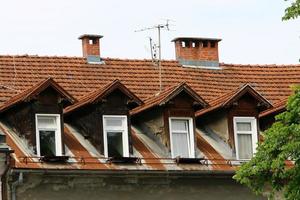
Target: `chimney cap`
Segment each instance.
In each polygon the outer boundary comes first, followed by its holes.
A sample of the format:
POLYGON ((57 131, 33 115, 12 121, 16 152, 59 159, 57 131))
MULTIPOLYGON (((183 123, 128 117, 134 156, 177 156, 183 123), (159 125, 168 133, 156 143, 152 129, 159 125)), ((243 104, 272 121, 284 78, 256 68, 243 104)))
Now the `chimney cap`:
POLYGON ((78 37, 80 38, 77 38, 81 40, 85 38, 94 39, 100 39, 104 36, 101 35, 93 34, 84 34, 78 37))
POLYGON ((197 37, 176 37, 178 38, 174 38, 171 42, 182 41, 214 41, 218 42, 222 40, 222 39, 217 38, 213 38, 197 37))

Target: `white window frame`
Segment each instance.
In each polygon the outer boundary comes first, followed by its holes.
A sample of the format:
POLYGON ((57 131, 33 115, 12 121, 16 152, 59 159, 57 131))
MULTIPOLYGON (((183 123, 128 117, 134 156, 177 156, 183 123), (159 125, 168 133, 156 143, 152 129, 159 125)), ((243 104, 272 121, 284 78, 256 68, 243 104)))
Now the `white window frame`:
POLYGON ((172 120, 184 120, 188 121, 189 130, 188 137, 188 146, 189 158, 195 158, 195 148, 194 135, 194 131, 193 118, 187 117, 169 117, 169 128, 170 138, 171 154, 172 158, 175 158, 173 147, 173 136, 171 128, 172 122, 172 120))
POLYGON ((233 117, 234 129, 234 135, 236 154, 236 159, 239 160, 244 160, 246 161, 251 159, 240 159, 238 148, 238 134, 247 134, 251 133, 252 141, 252 148, 253 156, 255 155, 258 141, 258 136, 257 123, 257 119, 254 117, 233 117), (251 131, 237 131, 237 122, 246 122, 251 123, 251 131))
POLYGON ((127 116, 125 115, 103 115, 102 119, 103 123, 103 128, 104 146, 104 156, 107 157, 108 157, 108 145, 107 136, 107 132, 112 132, 114 131, 118 132, 122 132, 123 153, 123 157, 129 157, 129 146, 128 129, 128 125, 127 116), (123 122, 123 126, 122 129, 108 129, 108 127, 106 127, 105 118, 122 118, 123 122))
POLYGON ((56 131, 55 132, 55 144, 56 156, 62 156, 62 148, 61 124, 61 118, 60 114, 35 114, 35 118, 36 134, 36 140, 37 156, 41 157, 40 150, 40 135, 39 131, 42 130, 56 131), (57 125, 56 129, 50 128, 39 128, 38 125, 38 117, 56 117, 56 125, 57 125))

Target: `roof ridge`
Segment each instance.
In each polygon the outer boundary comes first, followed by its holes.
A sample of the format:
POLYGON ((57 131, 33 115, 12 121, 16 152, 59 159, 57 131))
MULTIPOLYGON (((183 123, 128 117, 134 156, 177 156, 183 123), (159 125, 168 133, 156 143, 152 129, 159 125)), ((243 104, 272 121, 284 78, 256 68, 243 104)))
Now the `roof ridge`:
POLYGON ((222 66, 225 67, 231 67, 229 66, 238 67, 300 67, 300 64, 245 64, 231 63, 227 63, 221 62, 220 64, 221 68, 222 66))
MULTIPOLYGON (((0 53, 0 58, 39 58, 43 58, 43 59, 47 58, 51 59, 52 58, 60 59, 86 59, 85 57, 81 56, 72 56, 66 55, 62 56, 54 55, 47 55, 29 54, 13 54, 1 55, 0 53)), ((133 62, 153 62, 153 60, 152 59, 144 58, 120 58, 114 57, 116 58, 108 57, 100 57, 105 61, 114 61, 133 62)), ((163 62, 179 63, 178 62, 178 61, 174 59, 164 59, 160 61, 163 62)))
POLYGON ((64 55, 66 56, 50 55, 46 55, 30 54, 16 54, 12 55, 6 54, 8 55, 1 55, 0 53, 0 58, 43 58, 43 59, 47 58, 51 59, 50 58, 54 59, 52 58, 65 59, 85 59, 84 57, 76 56, 70 56, 64 55))

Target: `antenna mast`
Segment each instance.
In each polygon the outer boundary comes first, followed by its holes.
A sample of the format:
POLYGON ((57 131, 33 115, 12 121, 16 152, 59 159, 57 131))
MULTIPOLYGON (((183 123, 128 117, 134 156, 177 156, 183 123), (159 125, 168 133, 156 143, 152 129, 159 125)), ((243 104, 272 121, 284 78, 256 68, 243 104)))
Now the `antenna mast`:
POLYGON ((169 19, 167 19, 165 24, 160 24, 150 27, 145 28, 138 30, 134 31, 136 32, 149 31, 147 30, 157 29, 158 33, 158 45, 152 45, 152 38, 150 38, 151 52, 152 59, 153 61, 156 57, 156 53, 154 56, 153 53, 153 48, 158 48, 158 59, 155 63, 157 64, 159 71, 159 91, 160 93, 163 89, 162 84, 162 68, 161 61, 162 57, 161 50, 162 49, 161 44, 161 30, 163 29, 167 29, 165 30, 169 31, 169 19))

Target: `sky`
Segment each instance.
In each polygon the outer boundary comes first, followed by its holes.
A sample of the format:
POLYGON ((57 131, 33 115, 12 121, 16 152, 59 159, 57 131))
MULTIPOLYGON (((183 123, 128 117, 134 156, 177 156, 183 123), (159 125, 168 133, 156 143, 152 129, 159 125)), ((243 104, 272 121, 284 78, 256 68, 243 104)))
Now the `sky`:
POLYGON ((221 38, 219 49, 220 62, 242 64, 298 64, 300 57, 300 19, 282 22, 281 18, 284 14, 284 10, 291 2, 282 0, 186 0, 182 1, 176 0, 126 0, 42 0, 11 0, 0 2, 0 55, 10 54, 19 55, 78 56, 82 56, 81 42, 77 38, 83 34, 99 34, 104 36, 101 40, 101 57, 140 59, 151 57, 149 43, 149 36, 157 43, 157 30, 138 32, 136 30, 166 23, 166 19, 171 19, 170 31, 162 30, 162 59, 175 59, 174 44, 170 41, 176 37, 184 36, 195 37, 208 37, 221 38))

